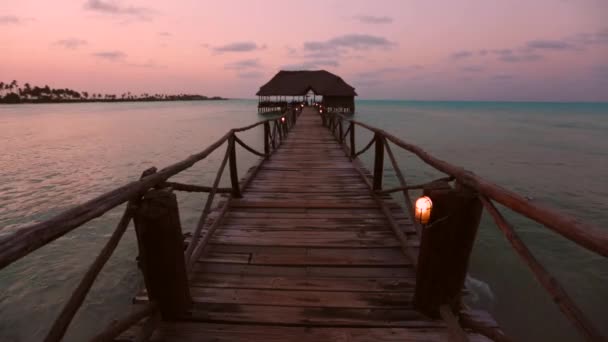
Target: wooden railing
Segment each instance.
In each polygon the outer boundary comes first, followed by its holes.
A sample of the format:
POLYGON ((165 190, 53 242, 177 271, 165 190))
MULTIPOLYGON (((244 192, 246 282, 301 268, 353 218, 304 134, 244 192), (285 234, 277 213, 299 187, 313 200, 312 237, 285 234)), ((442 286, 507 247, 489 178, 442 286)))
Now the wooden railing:
MULTIPOLYGON (((593 225, 583 223, 574 218, 538 204, 530 202, 521 196, 486 180, 469 171, 432 156, 421 148, 413 144, 404 141, 385 131, 337 113, 321 113, 323 124, 327 126, 352 160, 360 163, 357 157, 375 145, 373 175, 362 174, 371 190, 378 195, 396 192, 402 192, 407 210, 412 220, 414 216, 413 202, 410 195, 411 190, 426 188, 438 183, 435 181, 424 184, 408 185, 393 153, 389 142, 398 147, 414 154, 427 164, 449 176, 438 181, 456 181, 458 187, 464 187, 471 190, 505 236, 515 251, 529 267, 536 279, 578 331, 589 341, 604 341, 604 338, 555 278, 542 266, 519 237, 511 225, 495 206, 495 202, 541 224, 577 244, 604 257, 608 257, 608 233, 593 225), (400 186, 388 189, 382 189, 385 151, 389 158, 400 186), (358 125, 374 134, 372 140, 357 152, 355 144, 355 129, 358 125), (366 179, 371 177, 371 183, 366 179)), ((472 327, 497 340, 507 340, 504 335, 477 325, 472 327)), ((422 226, 414 220, 416 230, 421 236, 422 226)), ((400 240, 406 239, 402 232, 396 232, 400 240)), ((410 256, 416 263, 419 255, 410 256)), ((461 321, 467 321, 466 317, 461 317, 461 321)), ((389 210, 383 209, 389 217, 389 210)))
MULTIPOLYGON (((122 204, 127 204, 123 214, 110 238, 90 266, 51 327, 45 341, 58 341, 62 339, 74 317, 103 267, 113 253, 132 220, 136 218, 138 206, 146 193, 154 189, 170 189, 178 191, 209 193, 200 218, 184 254, 187 271, 191 270, 195 260, 199 257, 210 237, 225 213, 232 198, 239 197, 266 159, 279 147, 283 140, 295 123, 299 114, 298 110, 290 108, 278 117, 266 120, 244 127, 232 129, 204 150, 159 171, 155 167, 144 171, 140 179, 101 195, 45 221, 22 228, 0 240, 0 270, 23 257, 97 217, 122 204), (205 186, 168 182, 169 178, 191 167, 196 163, 203 160, 227 142, 226 152, 211 187, 205 186), (239 183, 236 154, 237 143, 246 150, 262 158, 239 183), (258 151, 248 145, 235 134, 263 125, 264 130, 264 152, 258 151), (212 222, 208 218, 211 211, 214 198, 217 193, 230 193, 230 197, 225 201, 212 222), (229 165, 231 188, 219 188, 219 183, 226 165, 229 165), (210 221, 206 234, 201 238, 202 230, 210 221)), ((92 339, 96 341, 105 341, 110 340, 143 319, 148 320, 143 325, 138 341, 144 341, 149 338, 162 312, 153 297, 151 302, 128 315, 114 322, 92 339)), ((135 226, 141 255, 143 246, 136 219, 135 226)), ((145 281, 147 276, 145 267, 140 264, 145 281)), ((183 252, 183 238, 178 247, 183 252)))

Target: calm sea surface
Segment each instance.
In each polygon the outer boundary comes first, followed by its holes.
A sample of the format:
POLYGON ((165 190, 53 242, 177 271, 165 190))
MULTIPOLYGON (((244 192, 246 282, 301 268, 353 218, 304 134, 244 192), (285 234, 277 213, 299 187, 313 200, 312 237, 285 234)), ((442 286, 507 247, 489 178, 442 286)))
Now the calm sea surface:
MULTIPOLYGON (((137 178, 143 170, 151 166, 164 167, 203 149, 233 127, 244 126, 263 118, 255 112, 256 100, 232 100, 224 102, 196 102, 38 105, 0 106, 0 237, 51 216, 137 178)), ((382 128, 407 141, 415 143, 438 157, 473 171, 536 202, 543 203, 608 230, 608 104, 368 101, 358 101, 356 118, 382 128)), ((70 293, 112 232, 122 212, 120 207, 70 233, 0 271, 0 341, 38 341, 44 336, 70 293)), ((467 284, 471 291, 469 304, 491 311, 508 334, 519 341, 576 341, 580 339, 488 217, 484 215, 476 242, 467 284)), ((505 210, 505 214, 540 261, 551 271, 604 334, 608 335, 608 261, 582 249, 544 228, 505 210)), ((142 283, 134 261, 137 251, 134 234, 131 227, 101 274, 69 330, 67 340, 80 342, 129 309, 131 299, 142 283)), ((223 155, 223 148, 175 179, 179 181, 210 185, 223 155)), ((406 152, 398 152, 398 158, 408 180, 415 184, 442 176, 406 152)), ((205 199, 201 195, 179 193, 183 230, 190 231, 195 224, 205 199)), ((244 140, 259 148, 262 143, 262 129, 242 133, 244 140)), ((243 151, 238 158, 241 175, 256 159, 243 151)), ((385 184, 394 186, 397 182, 387 162, 385 184)), ((362 146, 370 139, 370 135, 357 131, 357 145, 362 146)), ((371 152, 362 157, 370 165, 371 152)))

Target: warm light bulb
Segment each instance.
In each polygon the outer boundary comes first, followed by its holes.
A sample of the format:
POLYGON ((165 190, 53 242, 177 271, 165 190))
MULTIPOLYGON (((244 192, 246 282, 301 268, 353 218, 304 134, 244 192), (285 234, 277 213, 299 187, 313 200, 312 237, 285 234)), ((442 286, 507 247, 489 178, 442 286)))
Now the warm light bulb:
POLYGON ((433 205, 431 200, 428 196, 424 196, 417 199, 415 205, 415 219, 422 224, 426 224, 429 222, 432 208, 433 205))
POLYGON ((285 123, 283 122, 285 122, 285 117, 281 117, 281 122, 285 123))

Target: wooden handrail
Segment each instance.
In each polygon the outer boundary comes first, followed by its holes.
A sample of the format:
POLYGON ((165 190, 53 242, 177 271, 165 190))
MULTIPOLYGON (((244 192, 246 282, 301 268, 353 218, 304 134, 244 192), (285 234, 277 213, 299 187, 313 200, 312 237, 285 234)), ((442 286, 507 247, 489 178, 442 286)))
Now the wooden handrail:
POLYGON ((61 213, 45 221, 21 228, 7 236, 0 238, 0 270, 9 265, 13 262, 71 231, 77 227, 97 217, 135 197, 151 188, 159 185, 171 177, 191 167, 196 163, 204 159, 229 139, 232 134, 250 129, 266 123, 275 122, 281 118, 276 118, 263 120, 248 126, 232 129, 202 151, 140 180, 134 181, 103 194, 71 209, 61 213))
POLYGON ((205 203, 203 210, 199 219, 196 227, 192 235, 192 239, 185 253, 186 261, 188 263, 200 236, 201 232, 211 208, 216 191, 218 187, 229 158, 232 146, 234 142, 232 139, 226 149, 224 157, 216 174, 216 176, 212 186, 212 189, 205 203))
MULTIPOLYGON (((125 202, 129 202, 121 219, 111 237, 84 276, 50 329, 45 341, 57 341, 62 339, 74 316, 80 307, 99 273, 116 248, 131 221, 135 202, 148 190, 154 188, 171 187, 176 190, 195 192, 210 192, 201 216, 193 235, 192 241, 185 253, 187 259, 194 253, 198 258, 204 247, 204 243, 197 248, 197 241, 210 210, 215 194, 228 192, 232 194, 223 210, 224 215, 231 197, 240 197, 240 190, 247 186, 261 164, 269 155, 269 124, 273 121, 276 133, 277 123, 283 120, 287 122, 279 129, 279 134, 286 134, 297 120, 297 114, 292 110, 277 118, 264 120, 245 127, 232 129, 204 150, 157 172, 156 168, 147 169, 138 181, 132 182, 95 198, 85 203, 60 214, 46 221, 23 228, 8 236, 0 239, 0 270, 20 258, 65 234, 75 228, 99 216, 125 202), (172 176, 190 167, 216 150, 228 140, 226 152, 212 187, 185 184, 166 181, 172 176), (235 148, 237 143, 252 153, 264 158, 256 167, 251 169, 243 184, 239 185, 236 164, 235 148), (262 154, 249 146, 237 137, 235 133, 248 130, 264 124, 264 148, 266 153, 262 154), (219 188, 219 181, 229 160, 232 185, 231 189, 219 188)), ((105 331, 95 336, 92 340, 105 340, 113 338, 145 317, 153 316, 146 322, 139 339, 147 340, 154 328, 159 317, 156 305, 153 303, 135 312, 118 322, 109 326, 105 331)), ((216 219, 212 228, 221 221, 223 213, 216 219)), ((208 231, 204 239, 208 241, 213 231, 208 231)), ((192 266, 192 260, 188 260, 189 270, 192 266)), ((275 145, 272 136, 273 152, 275 145)))
POLYGON ((121 219, 111 237, 93 263, 89 268, 75 290, 73 291, 71 296, 64 306, 61 312, 53 324, 45 339, 46 342, 60 341, 63 337, 74 316, 82 304, 85 298, 101 270, 112 254, 126 230, 132 218, 133 209, 131 204, 128 204, 121 219))
POLYGON ((396 145, 415 154, 426 163, 438 170, 453 177, 462 184, 472 188, 487 197, 522 215, 542 224, 548 228, 587 249, 595 252, 608 258, 608 233, 591 224, 583 224, 574 218, 538 204, 530 202, 523 197, 511 191, 486 180, 463 168, 451 164, 431 155, 418 146, 404 141, 383 130, 338 114, 331 114, 338 116, 359 126, 381 135, 396 145))
MULTIPOLYGON (((585 248, 604 256, 608 256, 608 235, 592 225, 584 225, 573 218, 527 201, 523 197, 490 182, 462 168, 450 164, 432 156, 417 146, 406 142, 382 130, 343 116, 334 112, 330 122, 337 118, 341 124, 343 120, 348 120, 351 126, 358 125, 374 132, 374 141, 382 140, 393 166, 395 172, 400 183, 400 187, 384 190, 379 185, 375 184, 373 194, 384 194, 402 190, 410 217, 414 214, 408 191, 413 188, 419 188, 425 185, 408 186, 387 141, 413 153, 429 165, 449 175, 445 180, 456 180, 462 185, 476 190, 483 206, 490 214, 499 228, 504 234, 516 252, 520 255, 544 289, 549 293, 560 309, 586 339, 591 341, 604 340, 602 336, 556 280, 543 267, 519 238, 511 226, 495 207, 491 200, 498 202, 520 214, 538 222, 585 248)), ((505 340, 504 334, 483 328, 482 333, 505 340)), ((376 144, 375 165, 375 171, 380 167, 378 155, 384 152, 376 144)), ((351 145, 351 152, 344 150, 353 159, 357 157, 351 145)), ((365 175, 361 173, 367 185, 371 187, 365 175)), ((379 181, 374 174, 374 183, 379 181)), ((354 146, 354 136, 350 137, 354 146)), ((477 324, 469 319, 468 323, 477 324)), ((416 225, 419 234, 421 229, 416 225)), ((343 136, 340 142, 343 146, 343 136)), ((371 147, 371 143, 366 148, 371 147)))
MULTIPOLYGON (((166 182, 162 183, 162 187, 170 187, 174 190, 178 191, 191 192, 211 192, 212 188, 213 187, 179 183, 177 182, 166 182)), ((216 191, 218 193, 229 193, 233 190, 230 188, 217 188, 216 191)))
POLYGON ((564 315, 574 323, 576 328, 590 341, 600 341, 602 338, 600 334, 574 302, 560 284, 542 265, 534 256, 519 237, 513 228, 492 203, 485 196, 480 196, 481 201, 486 210, 490 213, 496 224, 503 233, 513 248, 516 252, 528 266, 537 280, 550 295, 564 315))

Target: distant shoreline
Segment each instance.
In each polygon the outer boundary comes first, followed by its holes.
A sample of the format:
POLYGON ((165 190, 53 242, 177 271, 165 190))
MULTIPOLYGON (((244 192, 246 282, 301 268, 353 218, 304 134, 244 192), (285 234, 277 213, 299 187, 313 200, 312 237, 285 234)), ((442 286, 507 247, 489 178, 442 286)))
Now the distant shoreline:
POLYGON ((91 93, 84 91, 81 92, 66 88, 52 88, 47 85, 43 87, 33 86, 28 83, 24 83, 23 87, 19 87, 19 83, 16 79, 11 82, 0 82, 0 104, 38 104, 61 103, 114 102, 149 102, 182 101, 207 101, 226 100, 228 99, 217 96, 208 97, 203 95, 191 94, 153 94, 145 93, 138 95, 127 92, 120 94, 113 94, 91 93))

